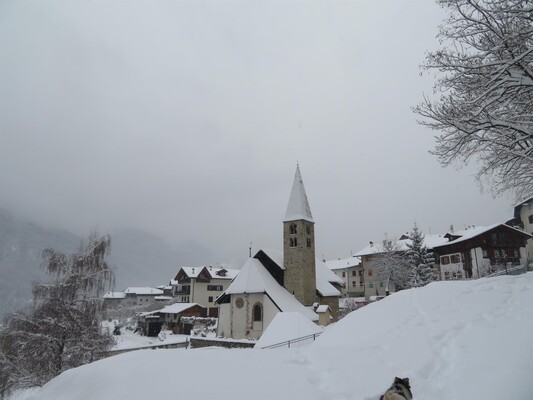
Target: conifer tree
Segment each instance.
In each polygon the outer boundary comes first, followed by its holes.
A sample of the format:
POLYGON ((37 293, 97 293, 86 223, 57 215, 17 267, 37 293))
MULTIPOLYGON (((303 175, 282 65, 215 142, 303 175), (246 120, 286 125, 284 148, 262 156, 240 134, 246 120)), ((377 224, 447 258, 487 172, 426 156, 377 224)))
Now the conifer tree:
POLYGON ((428 250, 424 243, 424 236, 415 223, 412 231, 410 235, 411 243, 407 244, 408 250, 406 254, 408 259, 408 263, 410 267, 410 285, 413 287, 421 287, 433 281, 437 280, 437 272, 433 269, 434 259, 433 253, 428 250))

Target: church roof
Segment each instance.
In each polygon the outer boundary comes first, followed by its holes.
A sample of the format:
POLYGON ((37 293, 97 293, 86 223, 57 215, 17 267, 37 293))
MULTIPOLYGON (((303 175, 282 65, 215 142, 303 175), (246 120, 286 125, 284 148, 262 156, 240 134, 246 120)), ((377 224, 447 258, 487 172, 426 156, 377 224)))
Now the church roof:
POLYGON ((325 297, 334 296, 341 296, 340 292, 332 285, 332 283, 343 284, 343 280, 328 268, 324 262, 320 261, 315 263, 316 283, 317 289, 320 294, 325 297))
POLYGON ((298 164, 297 166, 288 204, 285 217, 285 221, 306 220, 310 222, 314 222, 311 212, 300 171, 298 164))
POLYGON ((225 295, 251 293, 266 293, 281 311, 286 312, 298 312, 307 318, 314 321, 319 319, 316 313, 302 305, 298 300, 276 281, 259 260, 254 258, 249 258, 246 262, 238 275, 225 292, 225 295))

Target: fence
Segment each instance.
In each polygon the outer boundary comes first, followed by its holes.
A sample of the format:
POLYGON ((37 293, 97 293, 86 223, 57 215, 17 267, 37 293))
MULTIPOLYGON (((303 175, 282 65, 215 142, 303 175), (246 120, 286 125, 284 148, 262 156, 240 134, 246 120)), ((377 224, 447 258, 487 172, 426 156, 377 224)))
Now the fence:
POLYGON ((309 342, 311 341, 315 341, 317 337, 321 335, 321 332, 294 339, 267 346, 261 348, 264 349, 273 349, 275 348, 286 347, 290 348, 292 344, 293 346, 298 343, 302 344, 307 341, 309 342))
POLYGON ((486 276, 487 277, 492 277, 504 275, 519 275, 525 273, 526 273, 527 269, 526 265, 517 265, 519 266, 515 266, 507 267, 504 269, 491 274, 486 276))

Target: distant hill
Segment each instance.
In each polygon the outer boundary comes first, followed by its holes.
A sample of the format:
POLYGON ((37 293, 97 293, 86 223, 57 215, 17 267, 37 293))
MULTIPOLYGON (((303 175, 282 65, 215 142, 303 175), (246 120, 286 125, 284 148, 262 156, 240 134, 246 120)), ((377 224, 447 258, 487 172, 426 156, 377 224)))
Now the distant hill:
MULTIPOLYGON (((5 210, 0 209, 0 319, 6 314, 31 303, 32 296, 31 291, 32 282, 47 279, 40 267, 42 250, 46 248, 52 248, 69 253, 76 251, 84 238, 62 230, 48 229, 18 217, 5 210)), ((129 286, 149 286, 167 284, 174 277, 180 266, 187 265, 202 265, 210 262, 212 255, 208 250, 195 243, 187 243, 173 246, 160 237, 138 230, 126 228, 111 231, 111 251, 108 261, 115 271, 116 279, 115 290, 122 290, 129 286)), ((103 234, 108 232, 98 232, 103 234)))
POLYGON ((205 248, 195 243, 180 243, 175 247, 159 237, 137 229, 126 228, 111 231, 111 252, 109 261, 115 270, 117 290, 122 290, 129 286, 151 286, 167 284, 173 279, 181 266, 192 265, 203 265, 209 263, 213 255, 205 248))
POLYGON ((46 248, 54 248, 69 252, 75 251, 80 246, 81 238, 68 232, 56 230, 48 230, 30 222, 18 218, 4 210, 0 210, 0 317, 11 311, 18 309, 31 302, 32 296, 31 292, 32 282, 44 279, 45 275, 40 267, 42 250, 46 248))

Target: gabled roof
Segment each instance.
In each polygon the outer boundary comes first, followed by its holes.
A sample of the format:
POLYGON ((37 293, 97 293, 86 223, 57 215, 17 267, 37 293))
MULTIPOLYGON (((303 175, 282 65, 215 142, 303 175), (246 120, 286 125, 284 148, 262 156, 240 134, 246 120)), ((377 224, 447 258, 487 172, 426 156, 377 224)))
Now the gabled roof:
POLYGON ((510 226, 505 224, 495 224, 488 227, 477 227, 474 229, 470 229, 466 231, 460 232, 463 233, 459 238, 449 242, 436 246, 434 247, 443 247, 447 245, 450 245, 463 242, 476 237, 483 234, 495 229, 499 227, 503 227, 524 235, 529 237, 533 237, 533 236, 524 231, 510 226))
POLYGON ((196 303, 175 303, 173 304, 165 307, 158 311, 157 312, 164 314, 178 314, 184 311, 193 307, 198 306, 203 308, 202 306, 196 303))
POLYGON ((356 266, 360 264, 361 263, 361 259, 360 258, 355 256, 352 256, 344 259, 332 260, 324 261, 325 265, 331 270, 333 271, 341 269, 343 269, 356 266))
POLYGON ((128 287, 124 292, 125 294, 146 295, 152 295, 156 296, 159 295, 163 295, 163 291, 159 289, 147 287, 128 287))
POLYGON ((343 280, 328 268, 324 262, 319 261, 315 263, 315 270, 317 291, 324 297, 335 296, 340 296, 341 294, 331 283, 336 283, 342 285, 344 284, 343 280))
POLYGON ((288 204, 284 221, 306 220, 310 222, 314 222, 311 212, 300 171, 298 164, 297 166, 288 204))
POLYGON ((298 312, 307 318, 313 321, 318 319, 317 314, 304 306, 291 294, 275 280, 258 259, 253 258, 249 258, 244 265, 240 272, 223 295, 254 293, 263 293, 267 294, 280 311, 287 312, 298 312))
POLYGON ((108 292, 102 297, 105 299, 122 299, 126 297, 126 294, 123 292, 108 292))
POLYGON ((190 279, 196 279, 202 272, 210 277, 210 279, 224 279, 231 280, 235 278, 239 272, 239 270, 221 267, 205 266, 196 267, 192 267, 182 266, 178 271, 175 277, 175 280, 178 281, 178 277, 180 273, 190 279))

